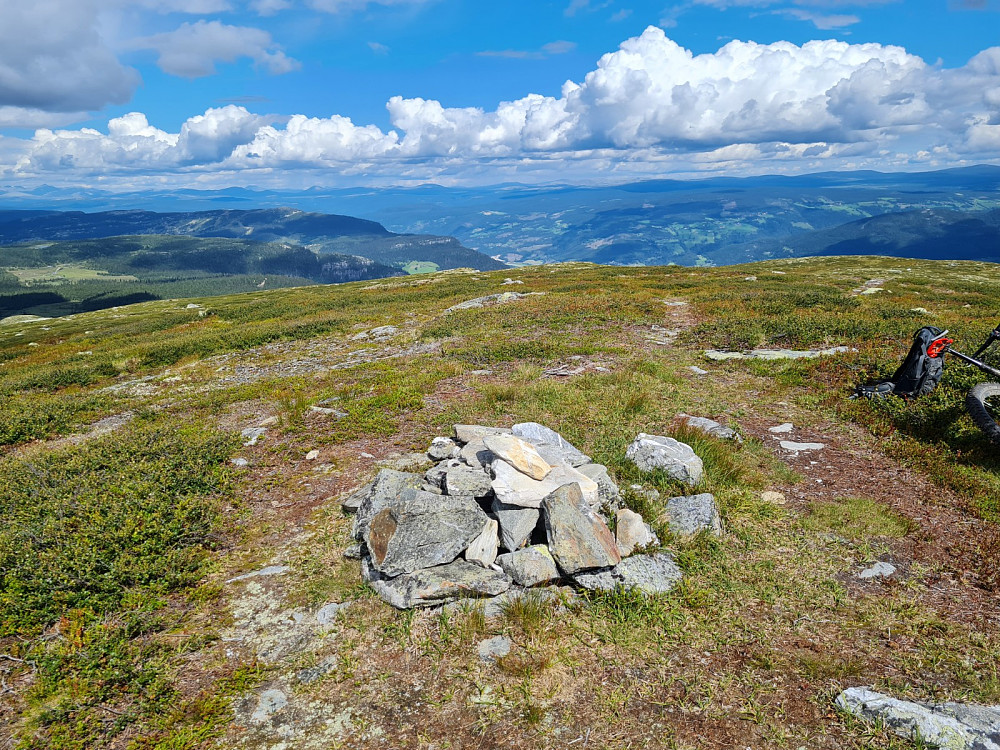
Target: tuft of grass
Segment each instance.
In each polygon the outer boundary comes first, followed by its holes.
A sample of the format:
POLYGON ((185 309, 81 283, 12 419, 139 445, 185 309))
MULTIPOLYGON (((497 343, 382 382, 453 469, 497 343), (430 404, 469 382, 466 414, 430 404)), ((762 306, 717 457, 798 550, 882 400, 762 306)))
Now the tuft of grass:
POLYGON ((861 497, 843 497, 831 502, 815 502, 810 505, 807 515, 801 520, 804 528, 811 531, 830 532, 855 540, 864 540, 874 537, 901 538, 915 529, 916 525, 914 521, 890 510, 876 501, 861 497))

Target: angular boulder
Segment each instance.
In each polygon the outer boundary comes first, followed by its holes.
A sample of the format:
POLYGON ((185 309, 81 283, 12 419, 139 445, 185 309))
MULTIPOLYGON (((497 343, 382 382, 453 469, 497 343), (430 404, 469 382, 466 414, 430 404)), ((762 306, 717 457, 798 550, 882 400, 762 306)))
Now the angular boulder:
POLYGON ((721 516, 713 494, 704 493, 696 495, 669 498, 660 521, 667 524, 673 533, 679 536, 689 536, 705 531, 717 536, 721 535, 723 530, 721 516))
POLYGON ((445 486, 445 477, 449 470, 464 465, 460 460, 452 458, 441 462, 435 465, 425 472, 423 478, 426 483, 444 491, 445 486))
POLYGON ((852 687, 842 692, 836 700, 837 707, 856 716, 872 721, 879 721, 899 736, 911 740, 920 740, 924 744, 949 750, 1000 750, 1000 706, 982 706, 950 702, 938 704, 898 700, 863 687, 852 687))
POLYGON ((640 433, 627 450, 626 457, 641 470, 648 472, 660 469, 673 478, 690 485, 695 485, 702 479, 704 470, 702 461, 688 445, 670 437, 651 435, 640 433))
POLYGON ((432 442, 427 452, 427 456, 434 461, 441 461, 452 457, 457 451, 457 445, 452 439, 445 437, 435 437, 432 442))
POLYGON ((372 517, 385 506, 387 502, 399 496, 405 490, 419 488, 422 483, 422 477, 417 474, 401 472, 389 469, 381 469, 371 484, 367 486, 367 491, 358 503, 356 515, 353 528, 354 538, 360 540, 372 517))
POLYGON ((589 590, 611 590, 618 586, 637 589, 646 594, 660 594, 670 592, 682 578, 683 574, 670 554, 661 552, 653 555, 638 555, 623 560, 616 567, 578 573, 573 576, 574 582, 589 590))
POLYGON ((543 425, 533 422, 514 424, 511 430, 513 434, 534 444, 543 458, 551 464, 564 463, 576 467, 590 462, 589 457, 584 454, 567 441, 558 433, 543 425))
POLYGON ((615 534, 617 547, 622 557, 627 557, 632 554, 635 549, 645 547, 659 542, 658 538, 644 521, 641 515, 625 507, 616 511, 615 517, 616 521, 616 529, 615 534))
POLYGON ((456 559, 483 530, 488 518, 475 501, 466 497, 439 496, 419 490, 406 489, 397 497, 389 500, 371 519, 364 531, 364 541, 370 553, 372 567, 384 575, 391 577, 450 562, 456 559))
POLYGON ((522 473, 537 481, 545 479, 552 469, 551 465, 543 459, 531 443, 509 435, 487 435, 483 441, 485 445, 494 455, 522 473))
POLYGON ((549 548, 560 570, 567 574, 571 574, 588 569, 610 567, 618 564, 621 560, 613 535, 602 519, 588 507, 579 486, 575 483, 561 486, 545 498, 541 505, 549 548))
POLYGON ((491 479, 482 468, 474 468, 461 464, 447 469, 444 476, 443 488, 446 494, 452 496, 469 496, 481 498, 489 494, 491 490, 491 479))
POLYGON ((509 505, 495 498, 493 502, 491 510, 497 518, 499 525, 500 542, 504 549, 512 552, 520 548, 529 538, 536 527, 540 518, 540 510, 536 508, 529 508, 513 505, 509 505))
POLYGON ((470 543, 464 554, 466 560, 486 568, 490 567, 496 561, 499 545, 498 531, 499 526, 497 521, 489 518, 481 533, 474 539, 470 543))
POLYGON ((455 436, 457 441, 462 444, 466 444, 475 440, 482 440, 486 435, 511 434, 510 429, 478 425, 460 425, 456 424, 454 427, 455 436))
POLYGON ((480 468, 487 469, 495 459, 495 457, 486 446, 483 439, 477 439, 467 443, 459 452, 459 458, 466 464, 474 468, 480 468))
POLYGON ((606 467, 600 464, 588 463, 578 467, 577 470, 596 483, 598 487, 598 499, 601 507, 614 510, 621 506, 620 492, 618 486, 611 477, 606 467))
POLYGON ((521 586, 530 587, 558 579, 560 575, 552 555, 545 545, 534 545, 518 551, 501 555, 496 558, 496 562, 515 583, 521 586))
POLYGON ((465 597, 493 597, 501 594, 511 587, 511 580, 504 574, 460 559, 448 564, 422 569, 393 578, 386 578, 370 567, 366 568, 367 558, 362 564, 362 573, 382 599, 398 609, 433 606, 465 597))

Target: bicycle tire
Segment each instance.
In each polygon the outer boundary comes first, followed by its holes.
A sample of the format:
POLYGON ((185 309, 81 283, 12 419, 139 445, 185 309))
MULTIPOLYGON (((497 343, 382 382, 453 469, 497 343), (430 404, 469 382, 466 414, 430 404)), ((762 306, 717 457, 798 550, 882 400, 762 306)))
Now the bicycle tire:
POLYGON ((986 382, 977 385, 972 388, 966 398, 966 406, 975 424, 987 437, 994 444, 1000 445, 1000 424, 996 421, 1000 414, 1000 407, 994 407, 998 416, 991 413, 987 400, 993 398, 1000 400, 1000 383, 986 382))

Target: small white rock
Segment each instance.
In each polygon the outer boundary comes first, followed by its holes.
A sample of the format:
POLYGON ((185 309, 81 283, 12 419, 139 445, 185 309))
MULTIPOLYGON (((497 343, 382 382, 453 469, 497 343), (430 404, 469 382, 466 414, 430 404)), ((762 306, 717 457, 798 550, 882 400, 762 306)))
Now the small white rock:
POLYGON ((785 433, 790 433, 794 428, 793 424, 787 422, 780 425, 773 427, 768 428, 769 432, 778 434, 785 433))
POLYGON ((305 457, 306 460, 316 460, 319 456, 319 450, 313 449, 308 452, 305 457))

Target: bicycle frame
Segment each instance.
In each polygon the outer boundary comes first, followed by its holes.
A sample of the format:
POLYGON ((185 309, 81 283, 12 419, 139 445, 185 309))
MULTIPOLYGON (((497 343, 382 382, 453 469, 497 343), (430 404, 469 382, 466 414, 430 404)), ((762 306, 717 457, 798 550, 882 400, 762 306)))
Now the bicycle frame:
POLYGON ((943 349, 943 353, 950 354, 965 362, 978 368, 992 377, 1000 379, 1000 369, 995 368, 988 365, 977 358, 982 356, 993 344, 1000 340, 1000 324, 989 335, 987 339, 979 349, 972 356, 966 355, 954 349, 949 345, 943 349))

